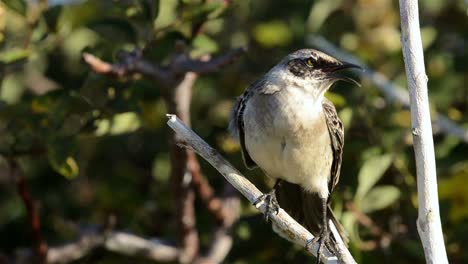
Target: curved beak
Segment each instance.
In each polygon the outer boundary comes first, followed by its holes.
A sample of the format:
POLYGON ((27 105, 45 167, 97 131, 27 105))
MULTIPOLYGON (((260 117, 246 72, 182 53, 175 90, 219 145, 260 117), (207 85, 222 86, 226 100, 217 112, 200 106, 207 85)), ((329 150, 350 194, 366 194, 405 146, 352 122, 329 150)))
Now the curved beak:
POLYGON ((340 62, 340 63, 326 67, 322 68, 322 71, 329 74, 333 79, 337 80, 341 80, 358 86, 361 87, 360 83, 359 83, 355 80, 352 78, 337 72, 339 71, 352 68, 362 69, 362 67, 358 66, 358 65, 346 62, 340 62))

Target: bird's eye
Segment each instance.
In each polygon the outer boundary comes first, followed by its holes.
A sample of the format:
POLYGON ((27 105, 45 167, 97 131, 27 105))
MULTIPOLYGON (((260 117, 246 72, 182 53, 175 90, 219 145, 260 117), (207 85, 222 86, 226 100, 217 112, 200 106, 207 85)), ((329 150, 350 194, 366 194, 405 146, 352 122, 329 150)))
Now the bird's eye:
POLYGON ((312 67, 314 67, 314 63, 312 59, 313 58, 308 58, 306 61, 307 66, 312 67))

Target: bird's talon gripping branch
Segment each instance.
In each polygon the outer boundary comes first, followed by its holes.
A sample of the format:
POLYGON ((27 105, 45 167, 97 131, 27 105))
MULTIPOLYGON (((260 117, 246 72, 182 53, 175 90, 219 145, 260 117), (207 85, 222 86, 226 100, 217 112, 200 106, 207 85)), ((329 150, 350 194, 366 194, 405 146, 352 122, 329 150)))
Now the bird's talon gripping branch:
POLYGON ((268 223, 270 215, 271 214, 278 214, 280 206, 279 205, 276 199, 275 189, 273 189, 273 190, 266 194, 261 195, 253 204, 256 208, 260 203, 265 203, 266 209, 264 215, 265 213, 265 218, 268 223))

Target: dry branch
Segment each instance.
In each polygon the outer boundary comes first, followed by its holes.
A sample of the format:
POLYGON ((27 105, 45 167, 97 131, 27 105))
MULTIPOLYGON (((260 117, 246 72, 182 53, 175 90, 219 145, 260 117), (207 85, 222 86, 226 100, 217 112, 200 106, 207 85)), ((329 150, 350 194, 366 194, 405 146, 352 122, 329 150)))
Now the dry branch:
MULTIPOLYGON (((361 66, 364 70, 357 73, 361 76, 371 81, 384 95, 388 101, 396 101, 406 108, 410 108, 410 101, 408 91, 402 87, 390 81, 386 76, 381 73, 374 71, 363 62, 356 57, 343 50, 340 49, 322 37, 317 35, 312 35, 307 39, 307 43, 330 54, 343 59, 344 60, 361 66)), ((463 128, 442 114, 437 113, 434 119, 434 131, 437 132, 439 131, 446 134, 453 135, 465 143, 468 143, 468 130, 463 128)))
POLYGON ((401 28, 402 32, 401 41, 402 45, 410 99, 411 117, 416 164, 418 195, 419 212, 417 223, 418 230, 423 246, 427 263, 436 263, 441 264, 448 263, 441 223, 439 211, 436 168, 434 150, 427 86, 427 77, 425 71, 424 59, 419 22, 418 5, 418 1, 399 0, 400 6, 401 28))
MULTIPOLYGON (((182 122, 174 115, 168 115, 169 119, 167 123, 187 145, 192 148, 222 174, 226 179, 234 187, 253 204, 263 193, 260 191, 214 149, 212 148, 202 139, 182 122)), ((283 233, 289 235, 288 239, 300 245, 304 246, 307 242, 312 240, 314 236, 287 214, 284 210, 280 209, 278 213, 270 215, 270 218, 274 223, 283 233)), ((337 240, 338 258, 344 263, 356 263, 346 247, 341 240, 332 222, 330 222, 332 234, 337 240)), ((329 252, 325 250, 324 255, 327 263, 338 263, 338 259, 329 252)), ((315 256, 318 248, 318 243, 315 243, 307 250, 315 256)), ((262 213, 265 213, 265 204, 261 203, 258 208, 262 213)))
POLYGON ((31 225, 32 240, 34 244, 35 262, 43 263, 45 259, 48 252, 48 246, 42 235, 41 230, 40 217, 39 212, 35 203, 29 191, 25 177, 20 170, 16 161, 10 159, 10 168, 12 176, 16 182, 17 186, 17 191, 23 202, 27 212, 29 224, 31 225))
POLYGON ((150 260, 158 262, 172 262, 176 261, 179 255, 179 251, 176 247, 158 239, 145 239, 135 235, 123 232, 116 232, 92 233, 81 236, 79 240, 60 246, 50 248, 47 257, 47 263, 68 263, 79 259, 87 255, 92 251, 98 248, 103 248, 109 251, 117 253, 122 255, 150 260))

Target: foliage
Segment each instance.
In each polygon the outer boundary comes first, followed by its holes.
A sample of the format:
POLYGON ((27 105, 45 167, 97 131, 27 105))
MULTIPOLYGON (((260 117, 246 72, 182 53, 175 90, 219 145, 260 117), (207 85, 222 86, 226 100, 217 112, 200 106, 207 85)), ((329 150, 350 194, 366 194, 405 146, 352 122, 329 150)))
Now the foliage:
MULTIPOLYGON (((359 57, 371 67, 405 87, 405 75, 399 40, 398 2, 381 0, 361 1, 332 0, 300 1, 235 0, 231 1, 172 0, 152 1, 50 1, 1 0, 0 5, 0 153, 0 254, 12 255, 19 247, 32 247, 25 211, 10 175, 7 159, 15 158, 26 176, 33 197, 39 201, 43 235, 50 245, 61 244, 75 237, 81 226, 106 223, 110 214, 118 219, 117 226, 134 233, 176 239, 174 221, 164 221, 174 217, 169 175, 170 168, 164 105, 160 84, 141 76, 118 79, 93 73, 82 61, 82 52, 89 52, 106 61, 115 61, 120 50, 141 49, 146 60, 165 64, 175 50, 175 42, 184 39, 194 57, 222 52, 240 46, 248 47, 248 52, 242 59, 216 74, 200 77, 195 84, 191 112, 192 125, 195 131, 219 150, 240 169, 244 169, 237 146, 227 134, 228 118, 233 100, 244 88, 291 51, 306 47, 304 40, 311 33, 319 34, 359 57)), ((424 259, 416 228, 417 207, 416 184, 409 111, 396 104, 387 102, 368 80, 361 80, 363 87, 357 88, 341 83, 334 87, 329 97, 337 106, 346 128, 344 158, 341 180, 332 204, 350 234, 352 252, 359 263, 375 263, 385 257, 389 263, 422 263, 424 259)), ((444 114, 468 130, 468 91, 465 84, 468 73, 466 44, 468 23, 464 1, 421 1, 421 23, 432 110, 444 114)), ((452 263, 467 263, 468 256, 464 249, 468 227, 468 199, 463 184, 468 178, 468 157, 467 144, 450 135, 436 134, 434 139, 440 183, 441 215, 449 257, 452 263)), ((244 200, 243 212, 233 231, 234 245, 225 263, 303 263, 309 258, 302 249, 279 238, 244 200)), ((204 241, 213 222, 197 200, 197 225, 204 241)), ((99 252, 86 258, 83 263, 126 263, 125 259, 99 252)), ((203 173, 218 194, 224 180, 208 165, 202 162, 203 173)), ((264 190, 268 188, 260 172, 244 171, 264 190)))

